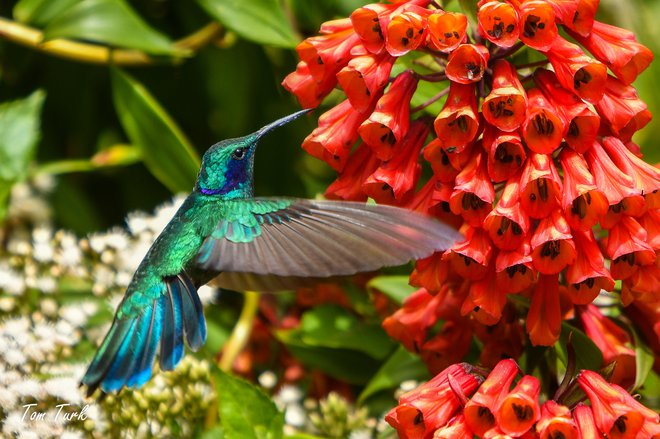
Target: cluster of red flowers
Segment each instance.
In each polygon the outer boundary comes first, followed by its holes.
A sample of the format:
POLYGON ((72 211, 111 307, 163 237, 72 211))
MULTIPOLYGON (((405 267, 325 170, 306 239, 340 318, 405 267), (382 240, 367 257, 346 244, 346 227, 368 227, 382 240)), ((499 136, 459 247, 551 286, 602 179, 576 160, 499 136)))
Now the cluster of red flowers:
POLYGON ((397 431, 400 437, 406 439, 472 439, 475 435, 481 438, 501 439, 512 438, 563 438, 567 439, 590 438, 660 438, 660 418, 657 413, 642 405, 619 386, 608 383, 596 372, 584 370, 578 374, 576 382, 589 400, 590 406, 580 403, 570 408, 551 399, 539 405, 540 384, 538 379, 530 375, 525 375, 510 389, 520 369, 514 360, 501 360, 485 379, 467 363, 454 364, 423 385, 402 395, 397 406, 388 413, 386 419, 397 431))
MULTIPOLYGON (((558 340, 565 307, 590 304, 601 290, 613 291, 617 279, 622 280, 621 300, 625 306, 637 301, 652 309, 660 300, 660 225, 660 170, 644 162, 631 136, 649 122, 651 115, 630 84, 650 63, 654 55, 628 31, 594 20, 599 0, 534 0, 480 1, 477 7, 478 27, 472 34, 465 14, 446 11, 430 0, 413 0, 369 4, 353 12, 349 18, 323 23, 319 35, 306 39, 296 47, 301 61, 283 83, 305 108, 317 106, 338 84, 347 98, 320 117, 318 126, 305 140, 302 147, 340 172, 326 192, 327 197, 354 200, 372 199, 421 211, 459 226, 466 238, 447 251, 418 262, 410 282, 425 289, 405 305, 415 307, 438 306, 431 295, 453 296, 460 315, 492 327, 506 314, 507 294, 521 294, 531 298, 525 326, 533 345, 552 345, 558 340), (426 81, 439 88, 430 101, 411 109, 411 102, 420 83, 426 81), (508 61, 523 48, 540 60, 517 65, 508 61), (431 103, 445 98, 443 107, 433 120, 426 111, 431 103), (426 182, 420 183, 422 172, 421 155, 434 172, 426 182), (579 45, 558 35, 560 25, 579 45)), ((409 348, 420 351, 424 333, 402 335, 418 339, 409 348)))

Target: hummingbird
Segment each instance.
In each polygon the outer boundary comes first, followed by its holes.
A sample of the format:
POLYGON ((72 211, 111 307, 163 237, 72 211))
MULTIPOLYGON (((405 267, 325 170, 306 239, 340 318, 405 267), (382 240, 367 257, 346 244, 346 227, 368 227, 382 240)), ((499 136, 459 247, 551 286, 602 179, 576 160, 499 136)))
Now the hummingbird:
POLYGON ((397 266, 450 247, 460 235, 452 228, 432 218, 398 207, 341 201, 255 197, 253 185, 254 158, 258 142, 264 135, 310 111, 302 110, 273 122, 246 136, 218 142, 205 152, 194 188, 150 248, 136 270, 116 311, 113 322, 81 381, 90 396, 98 387, 105 393, 120 391, 124 387, 139 388, 150 379, 158 350, 160 370, 173 370, 184 355, 184 339, 190 350, 197 351, 206 341, 206 323, 197 289, 212 280, 218 285, 232 290, 279 291, 311 281, 375 270, 385 266, 397 266))

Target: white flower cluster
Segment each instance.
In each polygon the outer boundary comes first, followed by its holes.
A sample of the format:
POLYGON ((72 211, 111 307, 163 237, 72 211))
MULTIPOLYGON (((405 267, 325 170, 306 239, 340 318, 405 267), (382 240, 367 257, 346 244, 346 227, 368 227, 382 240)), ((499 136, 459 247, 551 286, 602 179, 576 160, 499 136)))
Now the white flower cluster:
MULTIPOLYGON (((5 251, 0 251, 0 437, 36 438, 49 437, 77 438, 82 437, 106 437, 115 420, 107 402, 86 401, 78 384, 85 370, 92 346, 97 346, 110 324, 109 312, 114 310, 139 263, 149 247, 183 201, 183 197, 177 197, 157 209, 154 215, 135 213, 128 216, 128 230, 117 228, 80 239, 68 231, 56 230, 50 224, 51 213, 42 195, 52 187, 52 180, 42 178, 31 186, 21 184, 14 186, 7 220, 10 232, 4 239, 5 251), (89 320, 97 315, 107 316, 91 325, 89 320), (86 352, 79 354, 80 346, 86 346, 86 352)), ((178 381, 188 381, 194 397, 193 403, 205 404, 213 398, 209 384, 196 383, 202 376, 198 360, 188 360, 181 369, 187 378, 179 380, 179 370, 172 372, 174 378, 155 380, 147 386, 149 393, 160 395, 174 391, 180 393, 178 381)), ((216 294, 212 288, 205 288, 199 292, 204 304, 216 294)), ((115 406, 123 398, 140 398, 140 392, 125 392, 115 399, 115 406)), ((172 403, 163 409, 172 410, 172 403)))

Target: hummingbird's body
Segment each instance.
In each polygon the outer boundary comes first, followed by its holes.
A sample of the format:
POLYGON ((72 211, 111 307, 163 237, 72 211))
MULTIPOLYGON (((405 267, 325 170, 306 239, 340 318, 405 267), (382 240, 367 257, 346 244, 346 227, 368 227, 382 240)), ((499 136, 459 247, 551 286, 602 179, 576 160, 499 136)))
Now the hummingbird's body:
POLYGON ((125 386, 139 387, 149 380, 157 349, 161 369, 171 370, 178 364, 184 353, 184 337, 191 350, 197 350, 206 340, 206 324, 196 288, 216 277, 221 285, 235 289, 271 291, 293 287, 306 279, 346 275, 404 263, 449 247, 458 236, 454 230, 432 219, 398 208, 357 203, 273 198, 253 198, 253 168, 254 152, 259 138, 272 129, 300 116, 305 110, 279 120, 250 135, 217 143, 205 153, 195 187, 149 250, 136 271, 117 310, 113 324, 82 380, 91 394, 98 387, 105 391, 115 391, 125 386))

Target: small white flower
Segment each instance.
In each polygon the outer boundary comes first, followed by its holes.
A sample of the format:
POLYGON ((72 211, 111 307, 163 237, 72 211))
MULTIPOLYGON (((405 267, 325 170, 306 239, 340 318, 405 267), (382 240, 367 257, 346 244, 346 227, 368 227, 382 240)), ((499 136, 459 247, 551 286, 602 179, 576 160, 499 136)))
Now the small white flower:
POLYGON ((217 295, 217 289, 213 287, 206 285, 202 285, 198 290, 198 294, 200 298, 201 303, 204 305, 212 303, 216 303, 215 302, 217 295))
POLYGON ((80 392, 77 381, 71 377, 56 377, 48 380, 43 384, 43 388, 48 394, 68 403, 75 404, 79 404, 83 401, 83 397, 80 392))
POLYGON ((43 391, 42 386, 37 380, 30 378, 25 378, 10 385, 10 389, 15 392, 21 397, 29 397, 34 399, 39 400, 42 395, 43 391))
POLYGON ((302 406, 295 404, 287 405, 285 413, 285 420, 286 424, 291 425, 296 427, 300 427, 304 426, 306 419, 306 413, 302 406))
POLYGON ((280 389, 276 397, 281 402, 286 405, 296 403, 302 399, 303 395, 301 390, 297 387, 289 384, 284 384, 280 389))
POLYGON ((50 242, 40 242, 34 244, 33 251, 33 258, 37 261, 42 263, 46 263, 52 261, 54 257, 55 252, 53 247, 50 242))
POLYGON ((8 437, 12 437, 26 431, 26 423, 22 420, 24 411, 19 411, 17 410, 10 413, 6 417, 3 422, 3 427, 2 432, 8 437))
POLYGON ((47 293, 51 293, 55 291, 57 287, 57 283, 55 279, 51 277, 43 276, 38 278, 37 278, 35 287, 42 292, 47 293))
POLYGON ((372 439, 373 436, 371 430, 367 429, 361 429, 359 430, 355 430, 350 433, 349 438, 350 439, 372 439))
POLYGON ((419 384, 419 382, 415 380, 406 380, 402 382, 401 383, 399 387, 401 390, 405 392, 410 391, 416 388, 419 384))
POLYGON ((65 430, 60 437, 60 439, 81 439, 85 436, 83 436, 82 432, 78 431, 69 430, 65 430))
POLYGON ((271 371, 266 371, 259 375, 258 380, 259 383, 263 388, 268 389, 272 389, 277 383, 277 376, 271 371))
POLYGON ((7 408, 11 407, 15 405, 18 399, 18 395, 13 391, 8 388, 4 387, 0 387, 0 407, 4 407, 7 408))

